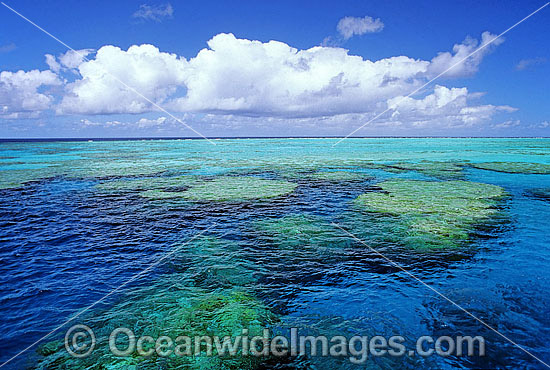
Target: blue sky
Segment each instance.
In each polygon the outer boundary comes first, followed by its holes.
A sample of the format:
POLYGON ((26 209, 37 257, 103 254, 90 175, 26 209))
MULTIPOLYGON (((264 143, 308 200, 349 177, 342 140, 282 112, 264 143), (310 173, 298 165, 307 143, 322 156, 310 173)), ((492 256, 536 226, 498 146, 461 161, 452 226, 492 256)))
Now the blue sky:
POLYGON ((151 2, 137 1, 97 2, 25 1, 10 2, 6 3, 89 58, 86 62, 63 46, 4 7, 0 7, 0 137, 86 137, 197 136, 188 126, 207 136, 345 136, 380 113, 388 111, 355 134, 367 136, 550 136, 550 40, 550 5, 465 62, 408 99, 404 97, 483 42, 488 41, 545 3, 541 1, 415 1, 273 1, 241 1, 235 2, 189 1, 151 2))

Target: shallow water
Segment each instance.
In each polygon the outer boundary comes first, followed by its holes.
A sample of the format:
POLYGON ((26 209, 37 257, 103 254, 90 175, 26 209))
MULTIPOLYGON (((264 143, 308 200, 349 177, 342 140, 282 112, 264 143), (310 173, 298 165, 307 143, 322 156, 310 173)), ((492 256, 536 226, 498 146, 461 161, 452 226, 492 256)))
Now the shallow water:
MULTIPOLYGON (((332 224, 337 223, 542 360, 550 363, 547 343, 550 339, 550 222, 550 201, 532 195, 531 190, 550 188, 550 175, 493 172, 474 168, 467 163, 504 161, 550 164, 550 139, 349 139, 332 148, 333 139, 223 139, 214 146, 203 140, 178 140, 0 143, 0 317, 0 361, 5 361, 74 315, 201 232, 222 244, 212 249, 202 237, 182 247, 179 251, 74 322, 104 324, 140 322, 129 318, 156 305, 160 316, 166 311, 149 293, 192 300, 238 288, 246 290, 278 318, 268 325, 281 332, 295 325, 305 333, 332 335, 402 335, 410 342, 423 335, 483 335, 487 340, 487 353, 485 357, 372 358, 367 361, 372 368, 545 368, 542 364, 431 291, 332 224), (453 180, 438 172, 394 170, 386 165, 438 160, 462 166, 458 179, 502 186, 509 195, 499 200, 495 216, 469 229, 469 239, 460 245, 433 250, 414 247, 405 238, 395 217, 358 210, 352 201, 361 194, 379 190, 376 183, 393 178, 433 181, 453 180), (295 184, 276 196, 259 199, 224 199, 216 201, 198 201, 184 197, 158 198, 142 196, 144 191, 157 187, 164 192, 185 193, 197 183, 222 180, 230 176, 246 176, 295 184), (318 172, 351 171, 359 176, 322 175, 318 172), (218 265, 235 270, 226 276, 209 268, 218 265), (157 182, 178 176, 186 180, 167 186, 157 182), (172 286, 176 281, 186 288, 175 292, 172 286), (128 180, 143 179, 140 185, 128 185, 128 180)), ((319 357, 292 362, 287 367, 354 368, 348 360, 319 357)), ((35 368, 41 359, 32 348, 5 367, 35 368)), ((45 341, 62 338, 68 324, 45 341)), ((242 184, 242 193, 255 192, 242 184)), ((260 366, 278 367, 272 362, 260 366)))

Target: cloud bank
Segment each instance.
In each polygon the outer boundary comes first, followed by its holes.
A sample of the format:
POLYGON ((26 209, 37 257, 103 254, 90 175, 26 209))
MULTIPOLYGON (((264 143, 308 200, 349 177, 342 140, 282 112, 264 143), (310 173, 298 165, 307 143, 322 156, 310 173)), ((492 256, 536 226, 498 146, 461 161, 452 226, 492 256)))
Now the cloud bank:
MULTIPOLYGON (((96 50, 85 49, 78 52, 87 56, 89 60, 85 60, 75 52, 69 52, 57 57, 46 55, 46 62, 50 69, 45 71, 2 72, 0 80, 0 98, 4 115, 22 112, 53 110, 59 115, 72 114, 94 115, 115 114, 139 114, 157 111, 155 107, 126 86, 138 91, 149 100, 171 111, 213 115, 223 117, 272 118, 289 122, 318 121, 321 125, 329 116, 344 121, 349 117, 366 119, 390 107, 384 122, 397 125, 408 122, 414 125, 471 125, 488 120, 498 112, 511 112, 512 107, 475 104, 481 94, 471 93, 465 88, 450 88, 437 85, 433 91, 418 98, 402 98, 482 45, 489 43, 495 36, 485 31, 479 41, 469 38, 453 47, 453 51, 438 53, 431 61, 399 56, 372 61, 349 53, 343 48, 319 46, 301 50, 279 41, 264 42, 238 38, 231 34, 218 34, 208 41, 207 46, 190 60, 172 53, 163 52, 153 45, 134 45, 125 50, 109 44, 96 50), (57 95, 43 88, 57 86, 57 95)), ((449 72, 444 77, 466 77, 474 74, 485 56, 501 43, 500 39, 449 72)), ((353 22, 346 22, 344 36, 370 32, 384 26, 365 16, 358 25, 353 22)))

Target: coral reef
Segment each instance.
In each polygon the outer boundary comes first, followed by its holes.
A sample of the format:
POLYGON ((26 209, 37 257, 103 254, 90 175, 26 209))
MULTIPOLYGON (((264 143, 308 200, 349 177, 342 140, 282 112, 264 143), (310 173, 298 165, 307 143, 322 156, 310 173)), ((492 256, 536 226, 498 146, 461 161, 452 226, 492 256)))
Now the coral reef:
POLYGON ((162 177, 150 177, 134 179, 133 178, 121 180, 116 180, 106 181, 96 185, 96 189, 109 192, 134 191, 141 190, 145 191, 163 189, 174 187, 186 187, 197 182, 198 178, 195 176, 182 175, 184 176, 162 177))
POLYGON ((387 165, 385 169, 387 171, 397 173, 411 171, 415 171, 428 176, 446 180, 454 180, 463 178, 463 168, 461 164, 450 162, 419 161, 421 162, 401 162, 387 165))
POLYGON ((494 171, 499 172, 511 173, 524 174, 550 174, 550 165, 546 164, 535 163, 517 162, 485 162, 483 163, 472 163, 471 166, 475 168, 494 171))
POLYGON ((289 215, 279 218, 272 218, 256 221, 254 227, 260 237, 269 238, 270 244, 274 244, 279 248, 293 250, 303 250, 309 248, 316 250, 346 245, 348 239, 339 230, 319 217, 301 214, 289 215))
MULTIPOLYGON (((127 291, 114 305, 103 312, 96 312, 85 319, 85 323, 93 329, 99 343, 89 357, 77 359, 70 356, 64 348, 61 340, 55 340, 41 345, 36 351, 40 358, 36 368, 53 370, 62 369, 127 369, 130 365, 142 369, 175 368, 204 369, 253 369, 266 359, 243 354, 240 350, 235 356, 219 356, 215 343, 209 356, 207 346, 203 343, 200 354, 196 354, 194 346, 188 348, 191 353, 180 355, 173 353, 167 356, 161 356, 155 351, 149 356, 142 356, 135 352, 125 357, 117 357, 110 352, 107 341, 110 333, 116 327, 130 328, 137 336, 149 335, 154 339, 164 335, 174 339, 180 336, 197 337, 207 336, 223 338, 227 336, 234 339, 246 329, 250 337, 263 334, 263 329, 272 326, 279 319, 251 291, 244 287, 243 273, 250 282, 253 278, 244 265, 236 269, 223 269, 236 263, 223 252, 239 247, 234 243, 211 237, 201 237, 188 244, 179 247, 170 262, 171 272, 160 275, 151 285, 127 291), (207 268, 217 271, 224 270, 223 274, 217 272, 210 283, 220 277, 230 284, 208 284, 197 280, 197 272, 207 268)), ((123 336, 117 342, 118 348, 128 348, 127 338, 123 336)))
POLYGON ((493 215, 497 212, 496 206, 499 198, 505 195, 504 189, 494 185, 463 181, 445 181, 437 182, 410 180, 390 180, 377 184, 385 192, 372 192, 361 195, 354 201, 357 206, 368 211, 390 214, 398 217, 396 221, 402 223, 411 244, 422 247, 442 247, 455 246, 467 239, 472 227, 493 215))
POLYGON ((276 180, 270 180, 249 176, 238 177, 224 176, 220 176, 211 181, 201 183, 197 185, 191 186, 189 190, 179 193, 182 198, 193 201, 242 201, 254 199, 262 199, 279 197, 293 192, 297 185, 291 182, 276 180))
POLYGON ((333 170, 326 170, 307 174, 305 174, 306 177, 313 180, 318 180, 322 181, 335 182, 358 181, 369 180, 373 178, 364 173, 355 171, 333 170))

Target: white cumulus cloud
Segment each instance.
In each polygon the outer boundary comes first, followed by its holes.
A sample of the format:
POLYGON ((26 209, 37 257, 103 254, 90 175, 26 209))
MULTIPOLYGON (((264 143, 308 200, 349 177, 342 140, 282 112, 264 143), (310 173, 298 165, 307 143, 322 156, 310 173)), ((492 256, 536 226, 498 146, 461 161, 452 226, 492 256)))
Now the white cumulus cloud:
POLYGON ((413 77, 427 72, 429 62, 402 56, 373 61, 350 55, 347 50, 339 48, 319 47, 303 50, 295 49, 282 42, 272 41, 266 43, 237 38, 231 34, 219 34, 208 42, 209 48, 201 50, 196 57, 189 60, 172 54, 161 52, 152 45, 132 46, 126 51, 113 46, 104 46, 98 50, 94 60, 79 64, 78 69, 82 78, 66 86, 67 92, 58 108, 58 113, 83 113, 94 114, 117 113, 143 113, 154 109, 147 101, 119 81, 138 91, 149 99, 177 111, 236 113, 247 115, 317 116, 370 111, 381 101, 418 86, 421 81, 413 77))
POLYGON ((340 20, 337 25, 337 30, 342 37, 346 40, 349 39, 355 35, 362 35, 368 33, 380 32, 384 28, 384 24, 379 18, 375 19, 371 17, 367 16, 363 17, 353 17, 349 16, 341 19, 340 20))
POLYGON ((62 70, 73 70, 77 68, 87 57, 95 51, 94 49, 82 49, 80 50, 70 50, 63 54, 62 54, 57 58, 49 53, 45 55, 46 59, 46 63, 53 72, 58 73, 62 70))
POLYGON ((401 122, 409 123, 415 126, 422 126, 426 125, 435 126, 439 125, 454 126, 469 126, 489 119, 498 112, 512 112, 517 109, 509 106, 481 105, 470 105, 469 100, 475 99, 478 95, 469 93, 467 88, 448 88, 444 86, 436 85, 432 94, 429 94, 421 99, 417 99, 401 96, 389 99, 387 103, 391 113, 391 120, 401 122))
MULTIPOLYGON (((107 44, 96 51, 84 48, 80 53, 92 56, 85 60, 73 51, 57 57, 46 55, 46 61, 52 70, 43 72, 49 79, 34 89, 36 110, 45 110, 53 104, 53 96, 43 91, 42 86, 60 84, 58 73, 69 70, 75 73, 65 85, 55 109, 58 114, 135 114, 159 111, 152 102, 174 112, 203 113, 221 116, 244 117, 263 120, 267 118, 312 124, 332 123, 370 118, 390 107, 392 112, 379 119, 390 124, 403 124, 407 119, 417 123, 470 125, 487 120, 497 113, 511 111, 511 107, 476 104, 475 99, 479 94, 469 92, 466 88, 449 88, 437 85, 432 93, 420 98, 402 98, 425 83, 432 77, 472 51, 479 45, 486 45, 494 36, 486 31, 479 42, 469 38, 463 43, 454 46, 453 53, 440 53, 430 61, 399 56, 372 61, 352 54, 343 48, 319 46, 301 50, 279 41, 264 42, 238 38, 231 34, 219 34, 213 37, 195 57, 188 59, 172 53, 163 52, 153 45, 133 45, 126 50, 107 44)), ((453 77, 469 75, 476 72, 483 56, 503 40, 499 40, 450 72, 453 77)), ((0 107, 8 107, 10 112, 21 110, 26 95, 22 93, 3 93, 0 107)), ((164 122, 137 120, 136 125, 159 125, 164 122)))
POLYGON ((235 38, 233 34, 219 34, 208 42, 209 48, 201 50, 196 57, 190 60, 185 80, 187 91, 186 96, 176 99, 171 106, 177 110, 226 113, 235 112, 252 115, 266 115, 309 116, 330 115, 348 112, 372 110, 379 99, 397 94, 405 88, 416 86, 417 82, 407 80, 418 73, 425 72, 428 63, 401 56, 372 62, 357 56, 349 55, 347 50, 339 48, 317 47, 305 50, 298 50, 282 42, 272 41, 266 43, 235 38))
POLYGON ((61 85, 61 82, 56 74, 48 70, 45 71, 33 70, 25 72, 21 70, 16 72, 4 71, 0 72, 0 103, 1 111, 0 116, 7 118, 17 118, 30 115, 36 115, 36 113, 50 108, 54 100, 53 95, 41 90, 45 87, 61 85))
POLYGON ((80 64, 78 70, 82 78, 66 85, 67 92, 57 109, 58 113, 79 113, 98 114, 121 113, 141 113, 154 110, 149 102, 162 103, 165 98, 176 91, 176 87, 183 85, 187 63, 185 59, 172 54, 160 52, 158 48, 146 44, 138 46, 132 46, 126 52, 115 46, 104 46, 98 50, 94 59, 80 64), (145 99, 139 95, 135 91, 146 97, 145 99))
POLYGON ((54 56, 50 54, 47 54, 45 55, 46 63, 52 72, 59 73, 61 69, 61 65, 60 64, 54 56))
POLYGON ((491 125, 492 128, 499 129, 506 129, 520 126, 521 123, 520 120, 510 120, 500 123, 491 125))
POLYGON ((455 44, 453 47, 453 53, 447 52, 442 52, 432 59, 428 70, 429 76, 436 76, 450 68, 450 70, 445 73, 444 77, 465 77, 470 76, 476 73, 482 60, 485 56, 493 51, 496 47, 504 42, 503 38, 496 39, 497 36, 488 32, 483 32, 479 41, 468 36, 461 44, 455 44), (471 56, 467 57, 478 48, 483 48, 471 56))
POLYGON ((173 8, 171 4, 167 3, 168 4, 156 5, 152 5, 142 4, 139 8, 133 15, 134 18, 139 18, 145 20, 150 20, 154 21, 159 22, 166 18, 171 18, 173 15, 173 8))
POLYGON ((83 49, 75 51, 70 50, 60 56, 59 59, 61 65, 69 69, 74 69, 78 67, 88 55, 92 54, 96 50, 92 49, 83 49))
POLYGON ((159 126, 165 123, 167 119, 168 118, 163 116, 155 119, 142 118, 137 121, 136 124, 139 128, 150 127, 159 126))

